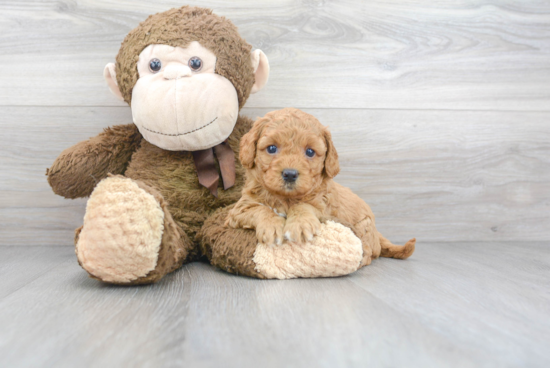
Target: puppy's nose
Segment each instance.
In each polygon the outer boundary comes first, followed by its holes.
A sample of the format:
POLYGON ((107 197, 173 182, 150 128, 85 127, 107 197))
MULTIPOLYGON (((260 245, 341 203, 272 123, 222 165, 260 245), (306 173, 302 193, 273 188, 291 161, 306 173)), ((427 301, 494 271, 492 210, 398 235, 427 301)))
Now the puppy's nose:
POLYGON ((282 176, 285 182, 291 183, 296 181, 299 174, 297 170, 293 169, 284 169, 282 172, 282 176))

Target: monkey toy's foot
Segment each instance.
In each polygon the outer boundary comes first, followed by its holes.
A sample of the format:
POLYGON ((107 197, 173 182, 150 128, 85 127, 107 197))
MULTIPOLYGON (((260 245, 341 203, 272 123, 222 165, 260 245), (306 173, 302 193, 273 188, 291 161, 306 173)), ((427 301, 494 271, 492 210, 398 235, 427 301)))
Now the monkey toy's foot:
POLYGON ((363 257, 363 251, 360 239, 348 228, 331 220, 321 224, 318 234, 312 240, 305 243, 288 242, 276 247, 263 244, 258 244, 255 251, 253 260, 255 264, 255 269, 270 278, 284 279, 302 277, 310 278, 317 277, 330 277, 346 275, 357 270, 363 257))
POLYGON ((83 227, 77 230, 75 239, 77 256, 80 264, 92 277, 105 282, 120 284, 137 284, 155 282, 167 273, 180 266, 186 252, 185 245, 189 242, 184 233, 178 229, 166 207, 162 196, 153 189, 139 182, 120 176, 110 176, 99 183, 94 190, 87 204, 83 227))
POLYGON ((230 228, 223 225, 231 206, 217 211, 207 219, 199 235, 203 253, 208 257, 212 264, 229 272, 258 278, 279 279, 325 277, 330 277, 346 275, 354 272, 360 267, 364 256, 361 241, 350 228, 333 221, 328 221, 322 224, 319 232, 313 240, 303 244, 288 242, 275 246, 258 243, 254 230, 236 229, 230 228))

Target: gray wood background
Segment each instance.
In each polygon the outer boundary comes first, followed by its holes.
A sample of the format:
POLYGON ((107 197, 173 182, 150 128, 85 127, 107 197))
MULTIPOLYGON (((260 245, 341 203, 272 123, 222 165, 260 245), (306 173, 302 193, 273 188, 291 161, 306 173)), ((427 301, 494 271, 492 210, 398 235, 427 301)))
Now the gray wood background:
POLYGON ((0 0, 0 367, 315 367, 549 367, 550 315, 550 21, 550 0, 456 0, 452 1, 376 0, 250 0, 214 1, 0 0), (102 78, 103 66, 114 59, 124 35, 148 15, 187 3, 209 7, 233 20, 248 41, 268 54, 272 73, 267 87, 249 100, 242 113, 254 118, 277 108, 293 106, 309 111, 331 128, 341 159, 342 172, 336 179, 356 192, 374 208, 379 229, 396 243, 415 236, 419 239, 415 255, 406 261, 381 259, 347 277, 326 279, 260 280, 230 275, 201 262, 186 265, 154 285, 138 287, 113 287, 88 278, 76 261, 72 245, 74 228, 81 225, 86 200, 66 200, 53 194, 46 181, 45 171, 63 149, 99 133, 106 126, 131 122, 130 109, 111 96, 102 78))
POLYGON ((365 1, 284 0, 280 1, 239 0, 235 1, 60 1, 0 0, 0 245, 72 245, 73 229, 81 225, 85 200, 65 200, 53 194, 43 173, 63 149, 100 132, 106 126, 131 122, 130 109, 110 95, 101 75, 105 63, 113 61, 124 35, 148 15, 187 3, 209 7, 231 19, 254 47, 263 49, 271 63, 271 77, 266 89, 251 97, 242 113, 256 118, 273 109, 291 106, 306 110, 331 127, 341 157, 342 171, 337 180, 353 189, 372 206, 380 230, 395 242, 415 236, 421 241, 550 241, 550 1, 502 1, 466 0, 447 2, 426 2, 417 0, 365 1))

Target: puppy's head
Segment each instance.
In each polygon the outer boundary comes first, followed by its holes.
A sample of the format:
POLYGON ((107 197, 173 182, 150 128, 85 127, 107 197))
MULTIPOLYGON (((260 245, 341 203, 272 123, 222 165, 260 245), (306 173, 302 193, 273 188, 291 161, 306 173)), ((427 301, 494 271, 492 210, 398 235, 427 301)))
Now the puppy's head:
POLYGON ((339 172, 338 156, 333 144, 330 132, 315 117, 297 109, 288 108, 272 112, 257 120, 250 131, 242 139, 240 145, 240 159, 243 166, 248 169, 249 174, 271 193, 287 197, 301 196, 315 190, 324 180, 332 178, 339 172))

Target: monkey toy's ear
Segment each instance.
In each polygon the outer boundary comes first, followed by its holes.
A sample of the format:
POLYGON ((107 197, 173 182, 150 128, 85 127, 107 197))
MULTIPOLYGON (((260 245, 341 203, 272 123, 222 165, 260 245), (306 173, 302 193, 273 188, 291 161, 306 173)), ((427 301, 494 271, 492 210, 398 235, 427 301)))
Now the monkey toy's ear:
POLYGON ((122 101, 124 101, 124 98, 118 87, 116 79, 116 71, 115 64, 113 63, 109 63, 105 66, 103 75, 106 81, 110 90, 116 97, 122 101))
POLYGON ((257 49, 252 52, 251 55, 252 64, 254 69, 255 82, 252 88, 250 93, 256 93, 264 87, 268 80, 270 70, 268 61, 267 57, 261 50, 257 49))

